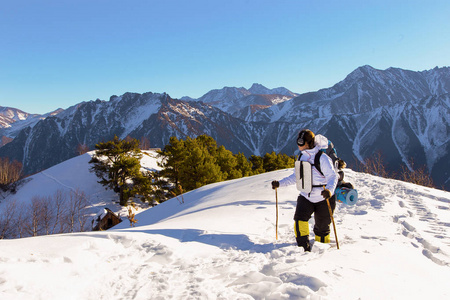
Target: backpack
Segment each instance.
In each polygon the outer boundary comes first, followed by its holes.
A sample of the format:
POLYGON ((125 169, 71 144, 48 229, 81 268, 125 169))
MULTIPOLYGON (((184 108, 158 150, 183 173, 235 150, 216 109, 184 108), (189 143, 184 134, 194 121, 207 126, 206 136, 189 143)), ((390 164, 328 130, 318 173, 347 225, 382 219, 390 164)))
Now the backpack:
MULTIPOLYGON (((332 162, 335 167, 336 170, 338 170, 338 161, 340 160, 337 155, 337 153, 332 142, 328 140, 328 147, 325 149, 320 149, 318 153, 316 154, 314 160, 314 164, 311 166, 315 166, 316 168, 322 176, 324 175, 321 169, 320 164, 320 157, 321 157, 323 153, 325 153, 331 158, 332 162)), ((301 151, 298 158, 299 162, 302 155, 301 151)))
POLYGON ((302 155, 300 151, 300 153, 296 164, 299 164, 300 182, 297 178, 297 188, 301 191, 309 193, 314 186, 311 181, 312 177, 311 172, 311 167, 315 166, 317 170, 320 174, 324 175, 321 169, 320 164, 320 159, 323 153, 325 153, 330 157, 339 177, 335 193, 337 201, 349 205, 353 205, 357 202, 358 198, 358 192, 350 182, 344 182, 344 173, 342 169, 345 168, 345 162, 339 158, 332 142, 328 140, 328 147, 325 149, 320 149, 315 156, 314 161, 314 165, 307 162, 301 162, 300 159, 302 155), (340 161, 342 161, 343 165, 340 170, 338 167, 340 161), (309 170, 301 163, 305 163, 310 166, 309 170))
MULTIPOLYGON (((338 182, 338 186, 342 185, 344 183, 343 181, 344 177, 344 173, 342 169, 345 168, 346 165, 344 161, 338 157, 337 152, 335 148, 333 143, 329 140, 328 141, 328 147, 325 149, 320 149, 318 153, 316 155, 314 159, 314 163, 312 166, 316 167, 317 171, 323 176, 324 175, 321 169, 320 163, 320 159, 323 153, 325 153, 330 157, 335 168, 339 176, 338 182), (344 166, 340 168, 339 167, 338 168, 340 160, 342 162, 344 166)), ((354 186, 349 183, 345 183, 347 184, 349 188, 354 188, 352 187, 354 186)), ((299 161, 302 155, 302 154, 301 151, 298 157, 299 161)))
POLYGON ((318 171, 323 175, 323 174, 320 168, 320 156, 323 154, 321 153, 325 153, 331 158, 333 165, 334 165, 336 170, 338 170, 338 162, 340 159, 338 158, 336 150, 333 143, 330 141, 328 141, 328 145, 327 149, 321 149, 318 154, 320 155, 317 155, 316 153, 315 161, 315 165, 318 171))

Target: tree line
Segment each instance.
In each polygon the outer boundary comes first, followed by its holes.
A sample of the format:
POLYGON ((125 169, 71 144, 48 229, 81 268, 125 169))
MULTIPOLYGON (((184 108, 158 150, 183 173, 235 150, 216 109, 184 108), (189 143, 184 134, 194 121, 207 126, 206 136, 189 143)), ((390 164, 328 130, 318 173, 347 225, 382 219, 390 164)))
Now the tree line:
POLYGON ((267 153, 263 157, 259 156, 253 155, 248 158, 242 153, 234 154, 223 146, 218 146, 216 142, 212 137, 205 135, 201 135, 195 138, 188 137, 184 140, 175 137, 171 137, 168 144, 158 153, 160 159, 159 166, 163 169, 155 174, 156 184, 159 190, 168 190, 167 196, 192 190, 211 183, 254 175, 275 170, 292 167, 294 163, 294 157, 287 156, 286 154, 267 153))
POLYGON ((100 143, 95 146, 96 151, 90 162, 92 164, 91 171, 95 173, 99 179, 99 183, 119 194, 120 204, 126 206, 133 199, 138 198, 145 201, 160 203, 170 198, 211 183, 244 177, 284 168, 291 168, 295 159, 284 154, 268 153, 262 157, 253 155, 248 158, 242 153, 234 154, 223 146, 218 146, 216 141, 211 137, 204 134, 194 138, 179 139, 175 137, 171 137, 168 144, 158 152, 160 171, 152 170, 143 170, 140 161, 143 155, 140 149, 138 140, 129 138, 122 140, 117 137, 110 141, 100 143))

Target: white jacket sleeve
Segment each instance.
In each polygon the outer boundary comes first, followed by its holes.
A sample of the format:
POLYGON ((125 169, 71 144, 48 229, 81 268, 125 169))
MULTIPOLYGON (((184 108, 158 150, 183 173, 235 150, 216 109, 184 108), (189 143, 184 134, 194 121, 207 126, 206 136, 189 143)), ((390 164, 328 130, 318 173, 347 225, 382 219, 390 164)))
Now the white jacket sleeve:
POLYGON ((294 172, 289 176, 284 178, 279 181, 280 185, 280 187, 283 187, 291 185, 296 184, 295 168, 294 167, 294 172))
POLYGON ((325 177, 326 181, 326 189, 330 190, 330 191, 332 195, 335 193, 335 189, 338 181, 338 175, 335 169, 334 168, 331 158, 330 158, 326 155, 322 155, 320 158, 320 167, 322 172, 325 177))

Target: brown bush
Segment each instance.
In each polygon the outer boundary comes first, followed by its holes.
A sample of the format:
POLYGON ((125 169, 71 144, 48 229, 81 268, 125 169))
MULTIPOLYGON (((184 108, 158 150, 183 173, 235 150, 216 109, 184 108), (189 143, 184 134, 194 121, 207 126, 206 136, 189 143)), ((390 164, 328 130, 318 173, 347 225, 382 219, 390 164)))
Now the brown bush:
POLYGON ((361 162, 355 159, 357 162, 355 168, 356 171, 370 174, 378 176, 385 178, 389 178, 396 179, 428 187, 436 188, 431 177, 425 166, 416 169, 412 158, 409 161, 409 169, 406 164, 402 165, 400 173, 391 173, 387 172, 385 166, 381 152, 377 152, 377 153, 361 162))
POLYGON ((19 180, 22 176, 22 171, 23 167, 22 163, 19 162, 15 160, 11 162, 10 163, 9 158, 0 158, 0 185, 5 186, 15 182, 19 180))

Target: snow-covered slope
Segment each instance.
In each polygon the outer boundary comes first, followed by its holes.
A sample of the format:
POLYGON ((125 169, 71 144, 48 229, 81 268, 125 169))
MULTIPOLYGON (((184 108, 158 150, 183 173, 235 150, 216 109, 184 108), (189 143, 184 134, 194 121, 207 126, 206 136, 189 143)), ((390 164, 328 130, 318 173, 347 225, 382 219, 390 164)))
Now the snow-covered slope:
POLYGON ((137 226, 132 228, 124 221, 112 230, 101 232, 88 232, 12 240, 0 240, 0 296, 2 300, 23 299, 270 299, 448 299, 450 295, 447 285, 450 274, 450 193, 393 180, 384 179, 347 170, 345 177, 358 188, 360 200, 353 206, 337 205, 335 216, 340 249, 336 249, 333 232, 331 246, 314 242, 312 253, 305 253, 295 245, 292 219, 298 194, 294 186, 278 190, 279 223, 277 241, 275 228, 276 216, 275 193, 270 187, 271 180, 283 178, 291 173, 292 168, 236 180, 212 184, 183 195, 184 203, 175 198, 137 215, 137 226))
MULTIPOLYGON (((24 179, 14 194, 0 191, 0 213, 2 215, 4 206, 10 201, 17 201, 17 204, 27 204, 31 202, 34 197, 52 197, 58 192, 65 194, 72 192, 79 194, 83 193, 90 207, 87 213, 95 215, 101 209, 107 207, 113 211, 122 215, 126 214, 126 208, 121 207, 118 203, 118 195, 111 190, 107 190, 102 185, 98 183, 99 179, 95 174, 90 172, 90 161, 94 151, 92 151, 63 162, 45 170, 24 179)), ((156 159, 157 154, 153 151, 143 151, 143 155, 141 161, 142 168, 146 170, 159 170, 156 159)))

